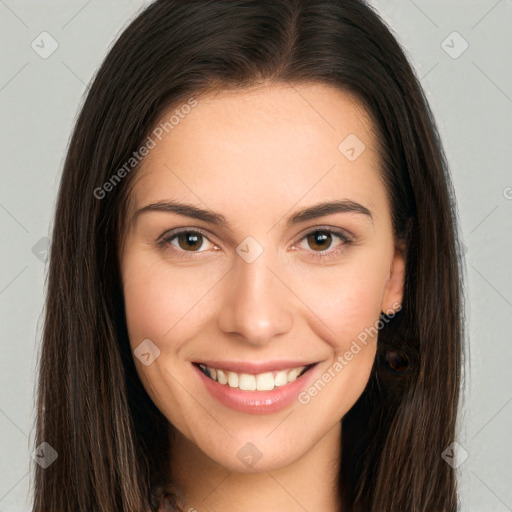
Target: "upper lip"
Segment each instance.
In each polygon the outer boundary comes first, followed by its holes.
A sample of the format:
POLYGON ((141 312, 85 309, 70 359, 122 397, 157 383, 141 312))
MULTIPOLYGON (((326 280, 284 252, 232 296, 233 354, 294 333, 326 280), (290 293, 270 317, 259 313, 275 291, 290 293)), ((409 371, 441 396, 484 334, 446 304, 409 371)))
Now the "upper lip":
POLYGON ((229 361, 208 360, 204 361, 199 361, 195 364, 202 364, 217 369, 239 373, 259 374, 262 373, 275 371, 292 369, 304 366, 308 366, 316 363, 317 362, 297 361, 286 360, 266 361, 255 362, 243 361, 229 361))

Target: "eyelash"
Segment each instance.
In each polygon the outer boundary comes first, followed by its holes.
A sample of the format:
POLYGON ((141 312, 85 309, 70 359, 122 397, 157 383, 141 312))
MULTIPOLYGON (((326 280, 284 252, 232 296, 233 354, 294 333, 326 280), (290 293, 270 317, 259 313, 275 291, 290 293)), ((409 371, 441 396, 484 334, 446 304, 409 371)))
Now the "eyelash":
MULTIPOLYGON (((299 241, 300 242, 315 233, 326 233, 338 238, 344 243, 334 250, 329 250, 318 252, 313 250, 311 257, 316 260, 325 260, 336 257, 344 250, 344 246, 354 243, 354 240, 341 231, 331 228, 316 227, 303 235, 299 241)), ((194 234, 198 234, 205 238, 212 243, 207 234, 199 229, 191 229, 185 228, 171 231, 161 236, 157 241, 158 247, 163 248, 171 246, 177 254, 179 258, 190 259, 190 254, 199 253, 204 251, 186 251, 178 249, 171 245, 172 240, 181 234, 185 233, 194 234)))

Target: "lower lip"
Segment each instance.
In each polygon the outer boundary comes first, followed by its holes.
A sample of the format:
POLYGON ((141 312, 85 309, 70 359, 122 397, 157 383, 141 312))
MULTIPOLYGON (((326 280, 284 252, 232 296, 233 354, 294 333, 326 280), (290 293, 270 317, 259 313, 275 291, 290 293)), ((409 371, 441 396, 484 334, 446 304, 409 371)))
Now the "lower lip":
POLYGON ((224 405, 238 411, 253 414, 267 414, 276 412, 284 409, 296 401, 298 396, 309 384, 314 377, 314 373, 317 367, 317 363, 305 373, 292 382, 280 387, 275 388, 270 391, 244 391, 237 388, 232 388, 228 385, 223 385, 206 376, 196 365, 192 365, 202 381, 208 392, 216 399, 224 405))

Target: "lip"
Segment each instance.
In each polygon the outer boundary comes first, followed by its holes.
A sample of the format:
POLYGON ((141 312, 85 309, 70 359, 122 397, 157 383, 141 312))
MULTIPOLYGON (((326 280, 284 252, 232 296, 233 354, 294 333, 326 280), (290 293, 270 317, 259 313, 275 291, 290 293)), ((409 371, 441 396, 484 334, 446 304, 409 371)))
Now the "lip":
MULTIPOLYGON (((196 364, 192 364, 194 370, 210 395, 222 404, 236 411, 252 414, 269 414, 283 410, 297 400, 299 394, 310 385, 311 381, 315 378, 319 364, 318 363, 311 363, 312 367, 294 381, 283 386, 275 388, 270 391, 244 391, 237 388, 232 388, 227 385, 221 384, 206 376, 199 368, 196 364)), ((273 369, 277 369, 274 361, 273 366, 269 366, 266 362, 263 367, 270 371, 273 369)), ((283 369, 291 368, 288 362, 281 361, 283 369)), ((254 365, 247 363, 240 364, 245 368, 250 367, 254 369, 254 365)), ((262 366, 260 365, 257 373, 261 371, 262 366)), ((292 366, 298 363, 293 362, 292 366)), ((232 364, 230 368, 235 368, 232 364)), ((204 364, 211 365, 205 362, 204 364)))
POLYGON ((271 361, 252 362, 244 361, 226 361, 210 360, 208 361, 198 361, 193 363, 198 364, 203 364, 212 368, 241 373, 257 374, 275 371, 286 370, 291 370, 303 366, 308 366, 316 363, 318 361, 311 361, 307 362, 303 361, 281 360, 271 361))

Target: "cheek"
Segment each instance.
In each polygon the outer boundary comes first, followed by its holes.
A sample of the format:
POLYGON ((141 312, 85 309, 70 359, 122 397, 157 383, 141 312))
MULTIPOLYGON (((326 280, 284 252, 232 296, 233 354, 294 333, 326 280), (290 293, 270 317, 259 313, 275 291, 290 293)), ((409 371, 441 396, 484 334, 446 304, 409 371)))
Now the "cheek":
POLYGON ((173 339, 173 350, 179 349, 179 345, 175 345, 176 340, 186 340, 188 330, 197 322, 197 313, 208 301, 207 292, 215 283, 215 272, 207 273, 201 268, 179 268, 173 269, 163 260, 156 260, 141 253, 129 257, 125 260, 123 270, 123 285, 127 325, 132 349, 142 340, 148 338, 156 341, 160 348, 165 349, 166 340, 173 339))
POLYGON ((157 260, 142 251, 135 251, 126 257, 123 263, 123 288, 128 336, 138 375, 151 399, 160 410, 175 426, 187 430, 180 412, 189 398, 179 383, 183 378, 175 371, 182 371, 180 356, 182 351, 197 332, 198 320, 208 300, 207 292, 213 285, 211 272, 207 275, 197 269, 173 269, 163 260, 157 260), (143 342, 148 339, 158 347, 159 354, 149 365, 141 364, 137 359, 137 354, 143 352, 139 347, 146 347, 143 342))
POLYGON ((311 406, 318 410, 325 411, 325 422, 331 421, 332 417, 340 419, 347 413, 361 395, 367 385, 374 362, 376 352, 382 293, 386 277, 383 273, 366 271, 364 264, 341 267, 322 278, 317 274, 313 285, 301 288, 308 292, 302 296, 305 303, 314 305, 311 309, 323 322, 317 322, 316 335, 330 346, 331 357, 322 364, 321 371, 317 380, 299 396, 299 402, 307 407, 311 406))
POLYGON ((368 250, 364 255, 362 250, 357 256, 340 265, 322 268, 311 274, 310 279, 296 280, 296 287, 300 292, 300 296, 311 309, 313 314, 322 320, 324 327, 321 332, 321 337, 332 345, 334 351, 338 353, 347 350, 353 340, 377 324, 380 316, 382 299, 387 276, 386 267, 382 259, 368 250))

